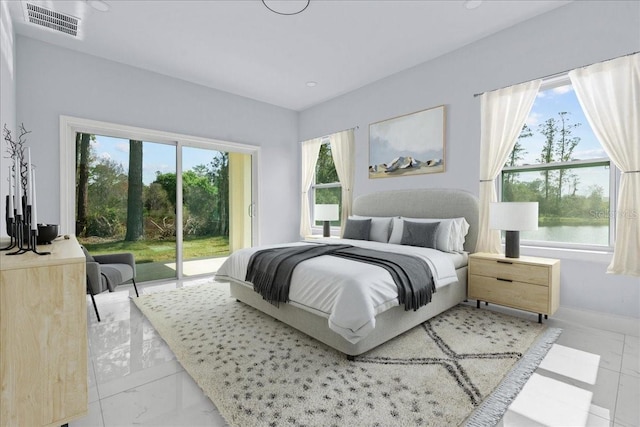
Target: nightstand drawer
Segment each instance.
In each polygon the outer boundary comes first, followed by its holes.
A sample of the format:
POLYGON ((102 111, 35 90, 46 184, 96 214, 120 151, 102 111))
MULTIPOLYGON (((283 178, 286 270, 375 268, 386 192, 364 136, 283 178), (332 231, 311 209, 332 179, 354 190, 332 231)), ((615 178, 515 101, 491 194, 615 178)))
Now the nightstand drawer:
POLYGON ((498 278, 540 285, 543 286, 549 286, 550 278, 550 271, 548 266, 544 266, 521 263, 516 261, 502 260, 492 260, 488 259, 474 258, 469 267, 469 273, 481 276, 486 276, 492 278, 498 278))
POLYGON ((471 274, 469 280, 468 298, 495 303, 538 313, 549 314, 549 295, 549 287, 516 281, 509 282, 490 277, 471 274))

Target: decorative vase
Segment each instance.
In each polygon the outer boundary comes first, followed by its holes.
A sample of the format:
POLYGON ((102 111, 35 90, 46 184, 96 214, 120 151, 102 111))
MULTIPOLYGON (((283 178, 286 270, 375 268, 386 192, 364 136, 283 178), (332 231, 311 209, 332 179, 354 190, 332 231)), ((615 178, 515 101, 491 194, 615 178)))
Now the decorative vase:
POLYGON ((58 235, 58 224, 37 224, 38 230, 37 244, 50 244, 58 235))

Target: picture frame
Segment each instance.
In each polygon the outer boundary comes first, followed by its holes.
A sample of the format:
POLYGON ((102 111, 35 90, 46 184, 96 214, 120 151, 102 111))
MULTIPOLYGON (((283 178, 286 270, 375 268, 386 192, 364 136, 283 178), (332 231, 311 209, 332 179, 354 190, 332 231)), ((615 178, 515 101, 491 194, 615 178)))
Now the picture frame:
POLYGON ((369 178, 372 179, 440 173, 445 172, 445 130, 446 110, 444 105, 438 106, 369 124, 369 178))

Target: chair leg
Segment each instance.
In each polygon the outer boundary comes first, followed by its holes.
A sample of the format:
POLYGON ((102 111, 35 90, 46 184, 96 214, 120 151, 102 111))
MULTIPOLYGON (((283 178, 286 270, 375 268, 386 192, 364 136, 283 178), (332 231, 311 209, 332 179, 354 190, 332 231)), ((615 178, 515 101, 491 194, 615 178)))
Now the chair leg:
POLYGON ((94 296, 91 292, 90 294, 91 298, 94 308, 97 318, 98 322, 100 322, 101 321, 97 307, 94 297, 94 296))
POLYGON ((135 279, 131 279, 133 283, 134 288, 136 295, 136 297, 140 297, 139 296, 136 284, 135 279))

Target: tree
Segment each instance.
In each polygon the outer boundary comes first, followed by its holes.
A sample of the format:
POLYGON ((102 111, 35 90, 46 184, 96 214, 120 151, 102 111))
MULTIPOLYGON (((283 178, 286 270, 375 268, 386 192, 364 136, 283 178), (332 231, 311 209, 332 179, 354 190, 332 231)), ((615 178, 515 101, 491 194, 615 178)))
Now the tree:
POLYGON ((136 241, 143 237, 144 232, 143 211, 143 184, 142 179, 143 149, 143 145, 142 141, 136 140, 130 140, 129 157, 129 164, 127 202, 127 221, 125 241, 136 241))
POLYGON ((213 185, 217 190, 217 222, 216 233, 221 236, 229 236, 229 171, 228 167, 229 153, 223 152, 216 156, 210 164, 210 175, 213 185))
POLYGON ((90 142, 93 135, 85 133, 76 133, 76 146, 77 182, 77 189, 76 235, 81 236, 86 236, 86 232, 88 223, 88 197, 89 175, 89 168, 90 142))
POLYGON ((87 235, 106 237, 120 236, 124 234, 124 225, 126 221, 127 185, 128 178, 121 164, 109 158, 103 157, 90 162, 88 198, 91 202, 89 206, 89 212, 87 228, 87 235))
POLYGON ((176 193, 177 185, 177 178, 175 173, 162 173, 158 171, 156 173, 156 178, 154 182, 160 185, 164 190, 166 192, 168 201, 170 202, 175 213, 176 207, 177 197, 176 193))
MULTIPOLYGON (((555 118, 550 118, 538 126, 539 132, 545 136, 545 140, 542 148, 540 157, 539 159, 540 163, 549 163, 553 162, 553 153, 554 143, 558 129, 555 118)), ((549 198, 551 174, 550 170, 546 170, 541 173, 544 177, 544 185, 545 201, 549 198)))
POLYGON ((340 182, 338 176, 332 156, 331 147, 329 143, 325 143, 321 144, 317 162, 316 165, 316 177, 315 182, 320 184, 340 182))
MULTIPOLYGON (((568 112, 559 112, 560 120, 560 127, 558 131, 558 139, 555 145, 555 151, 556 161, 561 162, 567 162, 572 160, 573 151, 580 141, 580 137, 572 137, 572 130, 580 126, 580 123, 570 124, 568 112)), ((572 178, 576 175, 563 169, 559 169, 558 174, 557 197, 559 201, 562 197, 564 184, 570 184, 572 178)))
POLYGON ((511 167, 518 166, 520 161, 524 160, 523 154, 528 154, 521 141, 526 138, 529 138, 533 136, 533 132, 530 127, 526 124, 524 124, 520 134, 515 144, 513 149, 508 158, 506 164, 505 162, 505 167, 511 167))
MULTIPOLYGON (((523 159, 524 161, 524 155, 528 153, 522 142, 523 139, 532 137, 533 133, 530 127, 526 124, 524 124, 520 134, 504 166, 505 167, 511 167, 518 166, 523 159)), ((514 196, 514 185, 516 184, 519 173, 511 171, 503 173, 503 197, 507 200, 512 201, 514 196)))

